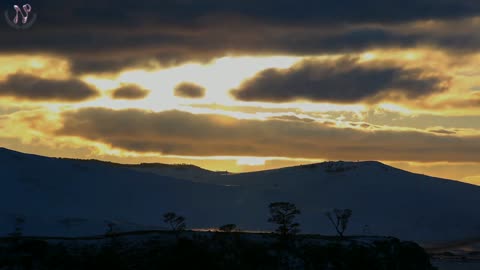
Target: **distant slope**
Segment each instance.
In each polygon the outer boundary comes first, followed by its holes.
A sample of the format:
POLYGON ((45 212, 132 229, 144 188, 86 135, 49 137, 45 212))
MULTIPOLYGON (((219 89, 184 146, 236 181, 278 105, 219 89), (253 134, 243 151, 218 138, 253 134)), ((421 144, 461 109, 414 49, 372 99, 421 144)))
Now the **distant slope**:
POLYGON ((24 154, 0 148, 0 216, 3 216, 3 225, 0 219, 0 234, 13 231, 13 221, 15 216, 26 216, 25 232, 55 234, 65 218, 86 219, 84 226, 85 231, 75 232, 75 228, 68 229, 75 234, 82 234, 88 232, 102 232, 106 230, 105 220, 118 221, 123 224, 163 225, 161 215, 167 211, 176 211, 189 217, 195 226, 206 226, 222 222, 225 217, 215 214, 209 215, 210 212, 228 212, 231 207, 227 202, 239 193, 227 187, 199 184, 148 173, 144 173, 102 162, 90 162, 50 158, 24 154), (226 204, 217 204, 224 200, 226 204), (52 227, 51 223, 57 223, 52 227))
POLYGON ((191 180, 189 181, 198 182, 209 183, 213 179, 224 176, 230 174, 227 172, 217 172, 204 169, 197 166, 185 164, 174 164, 176 165, 153 163, 143 163, 136 165, 123 165, 129 168, 141 172, 147 172, 159 175, 173 177, 173 178, 191 180))
POLYGON ((204 182, 208 183, 213 178, 230 174, 229 172, 225 171, 211 171, 194 165, 188 164, 174 164, 152 163, 130 164, 123 164, 105 161, 95 160, 70 159, 68 158, 56 158, 61 160, 65 160, 81 164, 86 163, 92 164, 96 163, 96 164, 114 167, 118 167, 132 169, 141 172, 153 173, 158 175, 167 176, 179 179, 183 179, 188 180, 194 182, 204 182))
MULTIPOLYGON (((219 179, 214 182, 275 193, 278 198, 294 201, 303 209, 303 219, 308 220, 322 218, 322 209, 335 208, 352 208, 354 213, 351 225, 355 227, 354 234, 367 232, 383 235, 397 235, 406 239, 427 240, 466 238, 480 235, 480 187, 460 182, 436 178, 404 171, 376 162, 326 162, 319 164, 313 164, 282 169, 232 175, 225 179, 219 179)), ((329 231, 328 223, 321 223, 315 228, 324 231, 329 231)))
POLYGON ((190 227, 214 227, 227 223, 237 223, 240 228, 252 230, 268 230, 272 227, 266 222, 268 213, 267 204, 273 201, 292 201, 302 209, 300 220, 303 231, 327 234, 334 233, 324 215, 325 210, 331 208, 352 208, 353 214, 348 234, 393 235, 407 240, 428 241, 449 241, 480 237, 480 187, 458 182, 409 173, 377 162, 331 162, 242 174, 224 175, 194 167, 189 167, 181 173, 173 167, 154 165, 144 167, 127 165, 123 166, 103 162, 48 158, 20 153, 0 148, 0 235, 13 231, 13 217, 22 215, 26 217, 25 230, 26 234, 77 235, 106 231, 104 220, 116 220, 121 226, 163 226, 161 216, 165 211, 175 211, 186 216, 190 227), (65 225, 65 217, 84 221, 70 226, 65 225))

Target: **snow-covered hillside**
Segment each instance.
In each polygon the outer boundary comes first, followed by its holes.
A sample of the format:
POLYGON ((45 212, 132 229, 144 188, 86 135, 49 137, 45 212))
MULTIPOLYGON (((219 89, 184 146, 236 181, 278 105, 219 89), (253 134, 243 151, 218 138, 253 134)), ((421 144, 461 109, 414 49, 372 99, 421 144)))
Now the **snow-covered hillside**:
POLYGON ((161 215, 168 211, 174 211, 186 217, 189 228, 210 228, 229 223, 236 223, 240 228, 248 230, 268 230, 272 228, 268 222, 268 203, 275 201, 289 201, 295 203, 303 211, 299 219, 303 232, 335 234, 324 214, 325 210, 332 208, 352 208, 353 214, 347 234, 393 235, 403 239, 424 242, 461 240, 480 236, 480 187, 463 183, 414 174, 393 168, 377 162, 330 162, 251 173, 225 175, 187 166, 180 171, 168 166, 123 166, 103 162, 48 158, 20 153, 0 148, 0 236, 13 232, 15 217, 25 217, 24 233, 30 235, 74 235, 99 234, 106 231, 105 221, 115 221, 121 230, 164 227, 161 215))

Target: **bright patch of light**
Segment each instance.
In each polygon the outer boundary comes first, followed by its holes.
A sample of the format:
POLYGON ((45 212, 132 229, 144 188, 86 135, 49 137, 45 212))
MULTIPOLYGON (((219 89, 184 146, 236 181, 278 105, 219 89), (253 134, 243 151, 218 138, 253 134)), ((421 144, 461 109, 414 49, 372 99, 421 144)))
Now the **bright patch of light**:
POLYGON ((98 106, 107 107, 115 109, 138 108, 146 110, 159 111, 177 108, 183 104, 188 103, 192 104, 201 103, 214 103, 225 104, 235 102, 230 95, 230 90, 236 88, 246 79, 254 76, 260 71, 271 68, 288 68, 297 62, 302 58, 294 57, 225 57, 208 64, 187 64, 170 68, 152 71, 140 70, 132 70, 124 72, 114 78, 110 78, 98 76, 89 76, 82 79, 91 84, 104 91, 113 89, 124 83, 136 84, 151 91, 149 96, 142 100, 131 100, 127 101, 113 100, 107 96, 103 98, 88 102, 83 103, 80 107, 98 106), (190 82, 201 86, 207 89, 206 95, 199 99, 188 99, 175 96, 174 91, 175 87, 182 82, 190 82))
POLYGON ((393 112, 398 112, 404 114, 413 114, 412 110, 409 109, 402 106, 397 105, 395 104, 387 103, 383 103, 378 106, 379 108, 393 112))
POLYGON ((418 55, 416 53, 412 52, 409 52, 405 53, 405 59, 412 61, 410 60, 414 60, 418 59, 418 55))
POLYGON ((110 90, 120 87, 120 83, 119 83, 114 80, 110 79, 100 78, 92 76, 87 76, 82 79, 87 83, 93 85, 98 89, 103 91, 110 90))
POLYGON ((65 59, 58 57, 43 55, 0 55, 0 79, 11 74, 20 73, 24 73, 33 75, 37 77, 60 79, 67 78, 70 74, 70 63, 65 59))
POLYGON ((368 53, 365 53, 361 55, 360 56, 360 61, 369 61, 373 60, 377 57, 375 53, 370 52, 366 52, 368 53))
POLYGON ((237 158, 237 165, 257 166, 261 165, 265 165, 265 161, 267 161, 263 158, 253 157, 244 157, 240 158, 237 158))
POLYGON ((469 176, 471 177, 467 177, 461 180, 464 182, 471 183, 471 184, 478 185, 480 186, 480 176, 469 176))

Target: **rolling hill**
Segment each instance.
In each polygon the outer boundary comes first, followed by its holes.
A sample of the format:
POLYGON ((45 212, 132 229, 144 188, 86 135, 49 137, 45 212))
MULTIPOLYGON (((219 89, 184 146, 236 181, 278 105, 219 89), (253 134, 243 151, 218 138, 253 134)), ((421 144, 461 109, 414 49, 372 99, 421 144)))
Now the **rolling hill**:
POLYGON ((13 231, 16 216, 25 218, 24 234, 54 236, 100 234, 106 232, 106 222, 116 222, 118 230, 163 228, 162 214, 168 211, 174 211, 186 217, 189 228, 212 228, 228 223, 236 223, 239 228, 247 230, 271 230, 272 226, 267 222, 269 203, 275 201, 289 201, 294 203, 303 211, 299 219, 304 233, 335 234, 323 212, 332 208, 349 208, 354 211, 347 234, 385 235, 423 242, 446 242, 480 237, 480 187, 473 185, 411 173, 376 162, 330 162, 241 174, 228 174, 208 171, 194 166, 156 164, 124 165, 105 162, 52 158, 26 154, 0 148, 0 235, 5 235, 13 231))

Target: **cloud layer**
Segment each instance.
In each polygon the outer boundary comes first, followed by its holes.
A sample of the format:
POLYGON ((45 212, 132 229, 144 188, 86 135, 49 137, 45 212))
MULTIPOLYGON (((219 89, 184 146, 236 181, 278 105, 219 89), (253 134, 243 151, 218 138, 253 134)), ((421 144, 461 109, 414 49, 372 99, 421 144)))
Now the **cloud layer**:
POLYGON ((4 96, 11 97, 22 100, 39 101, 51 101, 78 102, 93 98, 99 95, 96 89, 81 81, 76 79, 59 80, 38 78, 34 76, 23 74, 15 74, 7 77, 5 81, 0 81, 0 96, 4 96))
POLYGON ((245 101, 286 102, 301 100, 341 103, 352 103, 364 101, 373 101, 404 98, 413 99, 445 91, 448 79, 437 76, 425 76, 422 70, 416 69, 407 69, 400 67, 385 65, 359 64, 355 59, 343 59, 333 61, 304 61, 288 69, 269 69, 261 72, 254 77, 249 79, 231 93, 238 99, 245 101))
POLYGON ((146 97, 149 93, 151 91, 142 88, 136 85, 129 84, 127 85, 123 85, 119 88, 115 89, 112 93, 112 97, 115 99, 142 99, 146 97))
MULTIPOLYGON (((0 31, 2 38, 0 53, 48 53, 66 55, 72 62, 72 69, 77 73, 89 72, 114 71, 133 66, 153 67, 157 64, 170 65, 191 61, 207 61, 216 57, 235 54, 252 55, 278 54, 301 55, 314 55, 336 52, 356 52, 376 48, 397 48, 427 46, 457 52, 477 51, 480 44, 478 37, 478 22, 470 18, 480 15, 480 2, 473 0, 403 0, 383 1, 369 0, 311 1, 267 0, 263 1, 243 0, 226 1, 218 0, 207 0, 200 3, 193 1, 173 1, 122 0, 113 2, 84 1, 76 0, 65 2, 55 0, 31 2, 32 6, 41 18, 27 35, 21 35, 2 24, 0 31)), ((2 10, 12 7, 5 3, 2 10)))
POLYGON ((206 89, 203 87, 193 83, 185 82, 180 84, 175 87, 175 96, 189 98, 201 98, 205 96, 206 89))
POLYGON ((57 135, 81 137, 90 140, 105 143, 121 149, 140 152, 160 152, 164 154, 195 156, 266 156, 355 160, 381 160, 479 162, 480 137, 463 137, 447 135, 437 135, 427 132, 405 131, 366 131, 348 128, 338 128, 314 122, 274 120, 241 120, 221 115, 197 115, 179 111, 169 111, 156 113, 139 110, 123 110, 117 111, 99 108, 91 108, 64 113, 63 118, 63 127, 57 131, 57 135))

